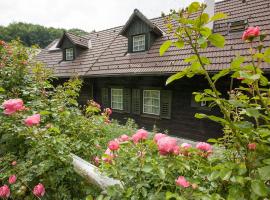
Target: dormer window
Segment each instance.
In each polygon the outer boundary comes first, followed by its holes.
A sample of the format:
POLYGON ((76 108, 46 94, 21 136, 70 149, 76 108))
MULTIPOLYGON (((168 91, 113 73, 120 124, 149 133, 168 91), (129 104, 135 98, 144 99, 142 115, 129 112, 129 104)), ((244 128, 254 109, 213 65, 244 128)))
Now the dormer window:
POLYGON ((133 52, 145 51, 145 34, 143 34, 141 35, 133 36, 133 52))
POLYGON ((246 20, 235 20, 237 21, 233 21, 229 22, 229 33, 241 32, 245 30, 248 24, 248 21, 246 20))
POLYGON ((65 49, 65 60, 68 61, 74 60, 74 48, 69 48, 65 49))

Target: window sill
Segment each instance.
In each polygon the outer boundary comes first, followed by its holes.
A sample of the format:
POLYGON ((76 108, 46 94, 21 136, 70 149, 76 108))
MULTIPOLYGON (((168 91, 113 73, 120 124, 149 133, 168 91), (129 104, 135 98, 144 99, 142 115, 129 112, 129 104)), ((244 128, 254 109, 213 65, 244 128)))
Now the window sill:
POLYGON ((145 114, 141 114, 141 117, 150 118, 156 119, 160 119, 162 118, 158 115, 147 114, 143 113, 145 114))
POLYGON ((113 113, 115 112, 116 113, 121 113, 121 114, 125 113, 124 110, 122 110, 112 109, 113 113))

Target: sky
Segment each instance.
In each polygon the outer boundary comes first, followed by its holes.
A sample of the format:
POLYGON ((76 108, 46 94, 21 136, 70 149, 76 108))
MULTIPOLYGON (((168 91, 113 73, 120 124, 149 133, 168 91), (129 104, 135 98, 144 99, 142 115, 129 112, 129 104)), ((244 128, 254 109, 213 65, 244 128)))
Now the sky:
POLYGON ((93 30, 97 31, 113 27, 124 25, 135 8, 139 9, 147 18, 152 18, 161 16, 161 12, 168 13, 171 8, 178 9, 186 6, 193 0, 0 0, 0 24, 5 26, 13 22, 23 22, 43 25, 48 27, 63 28, 67 29, 74 28, 79 28, 89 32, 93 30))

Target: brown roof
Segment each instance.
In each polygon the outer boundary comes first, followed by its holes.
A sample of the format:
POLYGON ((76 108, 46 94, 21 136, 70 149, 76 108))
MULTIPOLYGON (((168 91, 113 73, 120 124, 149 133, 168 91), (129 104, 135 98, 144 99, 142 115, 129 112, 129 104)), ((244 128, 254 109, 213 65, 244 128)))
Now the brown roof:
POLYGON ((55 47, 60 47, 63 41, 66 37, 75 45, 85 48, 88 48, 88 38, 82 36, 78 36, 74 34, 68 32, 64 32, 63 36, 62 37, 59 41, 58 45, 55 47))
MULTIPOLYGON (((62 51, 49 51, 47 47, 38 55, 38 59, 44 62, 47 67, 53 68, 57 76, 66 77, 76 74, 83 76, 104 76, 119 75, 162 74, 170 74, 181 70, 186 67, 186 63, 182 62, 184 58, 191 54, 191 50, 188 46, 180 50, 174 47, 170 48, 163 56, 159 56, 159 46, 169 38, 165 35, 156 40, 147 52, 133 53, 127 53, 127 39, 118 33, 124 28, 122 26, 101 31, 89 33, 85 38, 91 41, 92 47, 84 51, 73 61, 62 61, 62 51)), ((229 66, 232 59, 237 55, 247 55, 248 45, 241 40, 241 33, 228 33, 228 22, 240 19, 248 19, 248 26, 260 26, 263 31, 269 34, 270 30, 270 4, 269 0, 246 0, 246 3, 242 3, 242 0, 225 0, 215 4, 215 12, 223 12, 229 15, 229 19, 216 21, 214 31, 222 34, 226 37, 227 42, 224 48, 220 49, 210 46, 203 54, 211 59, 212 65, 207 69, 210 71, 217 71, 225 68, 229 66)), ((162 17, 151 19, 151 22, 162 30, 166 30, 162 17)), ((270 47, 270 38, 268 35, 266 43, 270 47)), ((267 69, 270 67, 265 64, 263 67, 267 69)))

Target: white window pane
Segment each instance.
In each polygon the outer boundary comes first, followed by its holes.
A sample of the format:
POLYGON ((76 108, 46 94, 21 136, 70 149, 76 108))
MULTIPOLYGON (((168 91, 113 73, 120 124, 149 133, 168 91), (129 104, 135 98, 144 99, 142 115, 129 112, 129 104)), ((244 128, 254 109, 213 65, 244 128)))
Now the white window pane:
POLYGON ((113 89, 112 87, 111 92, 111 105, 112 109, 121 110, 123 110, 123 89, 113 89))
POLYGON ((160 113, 160 91, 158 90, 144 90, 143 93, 143 112, 147 114, 159 115, 160 113))
POLYGON ((134 36, 133 39, 133 51, 141 51, 145 50, 145 35, 137 35, 139 36, 134 36))

